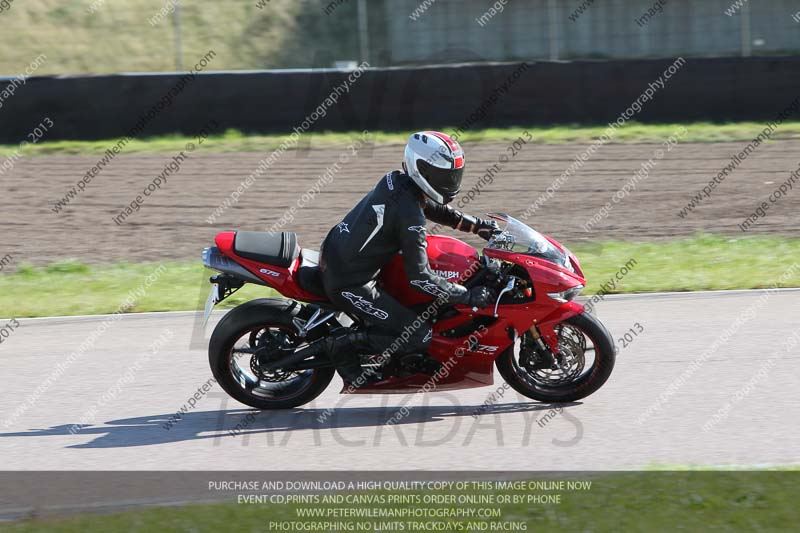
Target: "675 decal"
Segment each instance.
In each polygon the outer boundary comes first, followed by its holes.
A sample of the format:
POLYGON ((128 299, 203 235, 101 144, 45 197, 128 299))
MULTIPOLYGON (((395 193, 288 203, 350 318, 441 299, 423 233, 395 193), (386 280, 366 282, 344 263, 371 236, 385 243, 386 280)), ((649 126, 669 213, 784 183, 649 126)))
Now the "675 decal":
POLYGON ((476 339, 470 339, 473 341, 468 344, 468 350, 472 352, 493 355, 499 350, 499 346, 493 345, 489 345, 479 344, 476 339))
POLYGON ((494 354, 499 348, 499 346, 483 345, 478 345, 471 351, 473 351, 481 353, 485 353, 494 354))

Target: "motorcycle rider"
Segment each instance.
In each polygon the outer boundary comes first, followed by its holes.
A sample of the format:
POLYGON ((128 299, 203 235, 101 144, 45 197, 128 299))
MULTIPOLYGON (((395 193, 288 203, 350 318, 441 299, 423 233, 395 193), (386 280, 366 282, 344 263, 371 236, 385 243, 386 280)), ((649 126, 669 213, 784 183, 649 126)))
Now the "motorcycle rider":
POLYGON ((459 194, 465 165, 464 154, 460 145, 445 134, 433 130, 411 134, 405 149, 403 169, 390 172, 329 232, 322 245, 320 265, 324 287, 328 297, 336 307, 363 318, 366 329, 324 339, 305 348, 309 356, 324 352, 332 359, 345 383, 356 387, 382 379, 377 373, 362 371, 359 354, 380 354, 395 346, 392 355, 425 354, 432 337, 432 327, 426 322, 411 330, 408 338, 401 342, 408 325, 418 321, 418 315, 381 289, 377 282, 381 269, 400 251, 411 287, 434 297, 442 304, 462 304, 482 308, 493 302, 494 296, 488 288, 480 286, 469 289, 440 277, 431 270, 426 251, 426 219, 461 231, 474 233, 488 240, 499 230, 497 222, 467 215, 447 205, 459 194))

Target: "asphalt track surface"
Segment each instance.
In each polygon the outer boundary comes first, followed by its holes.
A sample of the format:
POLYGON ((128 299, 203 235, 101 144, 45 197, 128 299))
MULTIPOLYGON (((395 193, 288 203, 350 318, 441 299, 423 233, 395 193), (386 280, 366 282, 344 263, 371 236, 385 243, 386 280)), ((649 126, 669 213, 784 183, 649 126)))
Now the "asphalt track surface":
POLYGON ((797 327, 800 290, 787 289, 773 292, 741 291, 609 297, 597 306, 597 313, 617 339, 631 328, 644 329, 628 347, 620 349, 616 368, 609 382, 599 392, 548 417, 553 406, 530 401, 509 390, 477 420, 471 415, 503 383, 497 374, 496 386, 427 395, 341 396, 338 378, 312 405, 290 411, 256 412, 228 398, 216 385, 168 431, 164 425, 211 376, 202 341, 190 349, 197 316, 193 313, 127 315, 110 324, 89 349, 60 372, 56 370, 107 317, 23 319, 17 331, 0 346, 4 381, 0 396, 0 453, 3 470, 550 470, 629 470, 680 465, 800 465, 800 403, 795 382, 800 369, 800 333, 797 327), (394 427, 383 425, 405 404, 410 414, 394 427), (57 378, 37 399, 31 396, 39 384, 54 372, 57 378), (232 437, 230 430, 250 417, 244 433, 232 437), (326 408, 335 408, 334 415, 321 424, 317 419, 326 408), (704 431, 704 425, 728 405, 727 413, 704 431), (128 378, 116 392, 113 386, 127 373, 128 378))

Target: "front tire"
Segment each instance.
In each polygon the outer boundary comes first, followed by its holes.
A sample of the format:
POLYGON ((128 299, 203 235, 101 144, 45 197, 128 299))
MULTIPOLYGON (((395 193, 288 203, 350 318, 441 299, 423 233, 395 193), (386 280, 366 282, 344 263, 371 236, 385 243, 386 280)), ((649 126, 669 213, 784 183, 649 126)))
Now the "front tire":
MULTIPOLYGON (((595 392, 607 381, 614 367, 616 351, 611 335, 599 320, 592 315, 584 312, 568 319, 562 323, 584 335, 593 344, 594 362, 587 371, 572 381, 560 384, 546 383, 521 365, 517 358, 514 344, 501 354, 496 361, 496 365, 501 375, 510 386, 525 396, 541 402, 554 403, 572 402, 586 397, 595 392)), ((561 349, 561 336, 559 336, 559 349, 561 349)))
MULTIPOLYGON (((295 329, 291 319, 301 314, 303 308, 296 302, 279 299, 257 299, 234 308, 218 323, 211 337, 209 347, 209 363, 213 374, 220 386, 232 397, 243 404, 262 410, 294 408, 312 401, 325 390, 333 378, 335 371, 332 367, 289 373, 284 381, 280 377, 265 381, 251 370, 247 371, 251 365, 240 365, 236 358, 244 354, 243 360, 263 335, 280 335, 284 342, 291 342, 295 329), (237 344, 246 338, 245 346, 237 349, 237 344)), ((301 339, 292 339, 297 343, 301 339)))

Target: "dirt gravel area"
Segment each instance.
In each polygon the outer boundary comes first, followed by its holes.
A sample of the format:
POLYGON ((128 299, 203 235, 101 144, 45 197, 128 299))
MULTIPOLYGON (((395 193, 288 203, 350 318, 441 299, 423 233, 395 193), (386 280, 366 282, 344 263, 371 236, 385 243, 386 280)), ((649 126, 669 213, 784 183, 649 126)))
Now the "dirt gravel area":
MULTIPOLYGON (((239 200, 210 225, 208 218, 270 152, 214 154, 194 151, 164 186, 145 199, 141 208, 118 226, 113 220, 173 159, 169 154, 119 155, 59 214, 51 208, 97 161, 99 156, 43 156, 17 160, 14 168, 0 176, 0 225, 0 258, 11 254, 14 266, 23 263, 44 264, 69 257, 91 263, 199 258, 200 250, 211 243, 216 232, 228 229, 265 230, 281 219, 318 182, 328 167, 343 158, 340 168, 296 214, 286 228, 299 233, 303 245, 316 248, 325 234, 386 171, 399 167, 402 144, 362 149, 355 158, 344 146, 285 152, 275 165, 242 194, 239 200)), ((679 144, 663 156, 630 194, 614 205, 610 213, 587 232, 583 225, 625 185, 660 146, 651 144, 603 145, 527 222, 568 245, 590 240, 650 240, 708 232, 742 236, 738 225, 799 167, 800 141, 775 141, 756 149, 703 203, 683 219, 677 214, 747 143, 679 144)), ((563 171, 587 145, 526 145, 512 158, 505 144, 465 145, 468 161, 464 192, 484 181, 479 193, 464 209, 477 215, 494 209, 520 216, 563 171), (488 183, 480 177, 496 162, 501 168, 488 183), (509 156, 508 162, 498 163, 503 155, 509 156)), ((800 235, 800 192, 797 185, 746 233, 800 235)))

